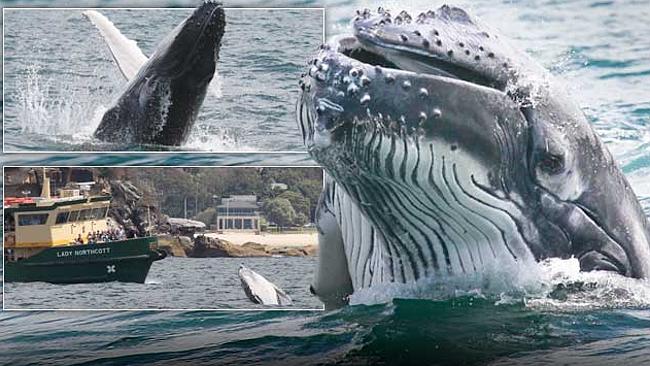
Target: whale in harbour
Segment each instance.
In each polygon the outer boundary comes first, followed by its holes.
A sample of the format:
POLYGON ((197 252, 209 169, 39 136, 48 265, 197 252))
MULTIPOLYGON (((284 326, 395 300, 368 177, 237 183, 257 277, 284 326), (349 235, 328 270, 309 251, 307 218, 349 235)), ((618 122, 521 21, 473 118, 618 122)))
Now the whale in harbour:
POLYGON ((551 258, 577 258, 581 269, 610 271, 637 278, 650 277, 650 226, 634 193, 614 159, 572 98, 550 74, 524 53, 510 46, 501 36, 462 9, 447 5, 418 14, 392 13, 385 9, 359 11, 352 22, 352 34, 337 37, 321 47, 300 82, 301 92, 296 109, 299 127, 310 155, 325 169, 326 176, 317 214, 320 247, 319 264, 312 290, 329 308, 345 304, 350 293, 385 283, 411 283, 420 279, 477 273, 485 269, 551 258))
POLYGON ((134 42, 123 36, 107 18, 95 11, 85 11, 84 15, 99 29, 117 65, 124 76, 129 82, 126 89, 115 103, 104 115, 100 124, 94 133, 94 137, 104 141, 137 144, 148 144, 178 146, 186 140, 204 99, 209 85, 214 76, 223 34, 225 30, 225 15, 221 3, 207 0, 200 5, 160 43, 150 58, 146 57, 134 42))
POLYGON ((242 265, 241 264, 238 273, 242 287, 247 296, 253 303, 265 305, 292 305, 292 300, 286 293, 264 277, 256 272, 242 265))

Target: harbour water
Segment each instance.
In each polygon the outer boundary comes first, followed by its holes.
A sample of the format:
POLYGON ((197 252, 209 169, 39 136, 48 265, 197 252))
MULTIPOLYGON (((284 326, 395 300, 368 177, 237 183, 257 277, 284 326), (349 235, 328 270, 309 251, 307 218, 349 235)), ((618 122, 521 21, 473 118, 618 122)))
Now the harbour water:
MULTIPOLYGON (((650 282, 612 275, 587 276, 568 270, 562 276, 541 278, 527 286, 513 286, 502 291, 461 291, 447 298, 407 299, 409 292, 398 290, 354 299, 357 305, 330 312, 3 312, 0 316, 0 356, 5 364, 154 364, 163 365, 194 364, 278 364, 289 365, 322 364, 513 365, 517 364, 538 365, 560 364, 583 365, 642 365, 650 363, 650 282), (593 284, 568 295, 549 299, 550 291, 560 283, 570 284, 580 282, 593 284)), ((650 216, 650 42, 647 35, 650 7, 647 1, 553 0, 456 1, 505 35, 564 81, 626 173, 650 216)), ((325 3, 289 1, 273 5, 327 6, 327 31, 331 35, 344 31, 356 8, 383 6, 398 10, 404 3, 342 0, 325 3)), ((140 154, 126 157, 114 155, 74 158, 87 163, 137 163, 193 161, 191 157, 140 154)), ((423 10, 443 4, 420 0, 407 2, 409 10, 423 10)), ((269 157, 250 155, 250 160, 235 158, 231 163, 249 163, 269 157)), ((102 5, 124 5, 124 1, 102 1, 102 5)), ((227 165, 228 158, 216 156, 214 160, 227 165)), ((60 162, 66 158, 47 156, 60 162)), ((183 1, 174 5, 193 5, 183 1)), ((293 124, 286 131, 296 131, 293 124)), ((282 135, 277 143, 285 144, 282 135)))
POLYGON ((293 299, 293 305, 286 309, 319 309, 323 307, 318 300, 308 292, 316 259, 312 257, 217 258, 187 258, 170 257, 153 263, 145 284, 112 282, 108 283, 57 285, 39 282, 27 283, 6 283, 4 290, 4 309, 106 309, 110 310, 129 309, 277 309, 277 307, 254 304, 246 297, 237 273, 241 264, 261 274, 286 292, 293 299))

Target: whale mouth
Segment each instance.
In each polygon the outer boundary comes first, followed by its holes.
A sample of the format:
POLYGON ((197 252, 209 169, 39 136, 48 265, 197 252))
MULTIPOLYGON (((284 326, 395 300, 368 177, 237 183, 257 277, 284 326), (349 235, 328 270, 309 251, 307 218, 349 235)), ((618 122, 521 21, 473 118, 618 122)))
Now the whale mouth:
POLYGON ((377 37, 374 32, 362 28, 356 30, 355 34, 335 41, 336 51, 349 58, 370 66, 376 66, 391 70, 396 70, 410 72, 417 74, 460 80, 473 84, 505 92, 505 84, 489 79, 476 70, 454 63, 452 58, 444 59, 435 55, 425 54, 413 48, 407 48, 384 41, 377 37), (400 61, 392 61, 394 59, 400 61))

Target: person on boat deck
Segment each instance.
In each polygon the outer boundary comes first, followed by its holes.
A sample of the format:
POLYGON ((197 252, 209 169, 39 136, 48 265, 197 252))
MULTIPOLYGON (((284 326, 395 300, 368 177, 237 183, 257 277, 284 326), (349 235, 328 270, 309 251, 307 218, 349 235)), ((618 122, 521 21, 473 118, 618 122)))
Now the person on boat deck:
POLYGON ((81 234, 79 234, 75 242, 77 244, 83 244, 84 242, 81 234))

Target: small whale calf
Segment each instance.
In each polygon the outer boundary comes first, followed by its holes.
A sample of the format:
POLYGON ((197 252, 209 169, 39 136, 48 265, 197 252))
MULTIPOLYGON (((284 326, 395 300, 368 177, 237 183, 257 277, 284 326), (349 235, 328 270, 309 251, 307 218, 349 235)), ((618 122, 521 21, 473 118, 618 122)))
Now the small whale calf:
POLYGON ((192 14, 174 29, 159 45, 152 56, 148 59, 134 42, 123 36, 107 18, 95 11, 87 11, 83 13, 100 31, 118 67, 129 83, 113 107, 106 112, 94 134, 96 139, 112 142, 177 146, 185 142, 195 121, 206 94, 208 86, 214 75, 226 22, 223 8, 219 2, 206 0, 194 10, 192 14))
POLYGON ((281 289, 261 275, 241 264, 238 273, 243 288, 247 296, 253 303, 265 305, 292 305, 292 299, 281 289))

